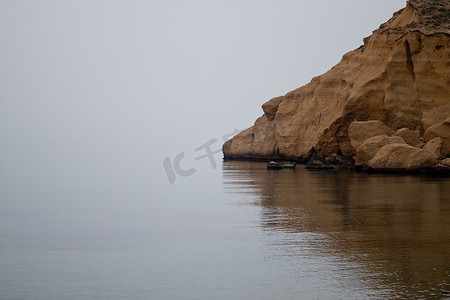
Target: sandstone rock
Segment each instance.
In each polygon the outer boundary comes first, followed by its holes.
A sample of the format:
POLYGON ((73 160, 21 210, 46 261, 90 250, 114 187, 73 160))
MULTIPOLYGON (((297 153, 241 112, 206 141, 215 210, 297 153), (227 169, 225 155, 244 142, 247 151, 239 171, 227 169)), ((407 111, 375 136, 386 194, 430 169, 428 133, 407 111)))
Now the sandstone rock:
POLYGON ((425 145, 426 144, 422 142, 417 145, 416 144, 416 148, 423 148, 425 145))
POLYGON ((386 145, 391 144, 405 144, 405 140, 401 137, 397 136, 390 137, 385 135, 379 135, 381 136, 376 136, 366 140, 364 143, 357 148, 357 157, 356 161, 355 166, 362 166, 367 164, 375 155, 379 150, 386 145))
POLYGON ((226 158, 239 158, 241 157, 261 159, 274 159, 281 158, 275 147, 276 145, 276 141, 274 135, 274 123, 270 124, 268 120, 264 115, 255 122, 255 126, 243 131, 230 140, 225 143, 222 148, 226 158))
POLYGON ((447 119, 450 113, 450 77, 448 62, 450 55, 450 31, 448 14, 442 14, 440 10, 429 8, 438 6, 447 12, 450 8, 450 2, 446 0, 410 0, 405 8, 397 13, 365 40, 363 46, 344 55, 340 63, 324 74, 312 79, 310 83, 273 100, 263 105, 264 115, 256 121, 252 128, 241 133, 225 144, 223 149, 225 157, 308 160, 315 151, 322 156, 335 153, 351 157, 357 152, 348 135, 349 125, 354 121, 379 120, 395 131, 402 128, 408 128, 422 132, 447 119))
POLYGON ((377 136, 383 135, 387 136, 391 136, 394 132, 391 128, 387 127, 383 122, 376 120, 369 121, 361 122, 356 121, 351 123, 348 129, 348 135, 350 139, 352 146, 356 149, 365 141, 370 138, 377 136))
POLYGON ((424 137, 427 142, 428 142, 437 137, 440 137, 442 140, 442 147, 441 152, 442 156, 445 156, 450 154, 450 117, 443 122, 434 125, 428 128, 425 132, 424 137))
POLYGON ((442 156, 442 152, 443 140, 439 137, 435 137, 437 138, 432 139, 423 146, 423 149, 430 151, 434 153, 440 157, 442 156))
POLYGON ((233 157, 246 156, 251 157, 251 146, 254 140, 254 128, 252 127, 243 131, 237 135, 233 138, 224 143, 222 150, 224 154, 225 152, 227 157, 233 157))
POLYGON ((421 139, 420 132, 417 130, 411 130, 408 128, 404 128, 397 130, 394 134, 394 136, 398 136, 403 138, 406 143, 407 144, 416 147, 421 144, 421 139))
POLYGON ((284 97, 276 97, 278 98, 274 98, 262 105, 262 108, 265 114, 269 121, 272 121, 275 117, 275 115, 278 110, 279 105, 281 102, 283 98, 284 97))
POLYGON ((389 144, 382 147, 368 163, 368 166, 376 170, 415 170, 430 167, 438 164, 439 160, 437 155, 430 151, 416 148, 406 144, 389 144))

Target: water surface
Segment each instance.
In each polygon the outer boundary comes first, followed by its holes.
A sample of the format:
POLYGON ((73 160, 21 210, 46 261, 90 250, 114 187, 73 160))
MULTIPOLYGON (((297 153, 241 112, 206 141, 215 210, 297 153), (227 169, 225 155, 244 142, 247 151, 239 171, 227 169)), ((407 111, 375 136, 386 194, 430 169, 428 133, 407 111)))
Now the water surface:
POLYGON ((0 299, 300 299, 369 299, 392 298, 442 299, 450 297, 450 180, 426 177, 370 175, 347 172, 322 172, 305 170, 300 166, 295 170, 267 170, 264 163, 224 161, 220 169, 199 171, 195 176, 178 179, 175 185, 148 179, 154 172, 133 159, 108 164, 99 157, 89 167, 67 163, 63 173, 60 162, 53 170, 48 163, 1 173, 0 193, 0 299))
POLYGON ((244 202, 260 207, 259 227, 273 238, 269 243, 276 256, 282 261, 291 261, 298 266, 296 274, 301 274, 306 266, 301 264, 302 259, 315 257, 319 272, 318 278, 323 288, 333 290, 334 282, 346 283, 334 291, 340 294, 348 292, 352 296, 359 294, 364 297, 441 299, 450 297, 450 179, 431 177, 360 174, 352 172, 309 171, 303 169, 274 171, 267 171, 264 164, 241 162, 225 162, 224 167, 224 184, 229 193, 243 196, 244 202))

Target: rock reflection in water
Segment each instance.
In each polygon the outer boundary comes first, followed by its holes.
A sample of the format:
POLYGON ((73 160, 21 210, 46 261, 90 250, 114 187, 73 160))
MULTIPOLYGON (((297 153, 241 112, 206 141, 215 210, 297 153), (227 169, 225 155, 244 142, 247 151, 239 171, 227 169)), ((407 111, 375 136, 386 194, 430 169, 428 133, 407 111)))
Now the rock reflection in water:
POLYGON ((279 254, 292 256, 313 255, 318 257, 330 257, 338 261, 355 263, 358 267, 351 274, 366 282, 369 275, 371 282, 370 289, 391 291, 390 295, 403 298, 431 298, 440 299, 450 297, 450 179, 413 176, 371 175, 348 172, 308 171, 299 166, 296 170, 267 170, 264 163, 233 161, 225 161, 223 165, 224 187, 227 193, 236 193, 242 196, 243 204, 255 204, 261 206, 261 228, 276 237, 272 243, 279 254))

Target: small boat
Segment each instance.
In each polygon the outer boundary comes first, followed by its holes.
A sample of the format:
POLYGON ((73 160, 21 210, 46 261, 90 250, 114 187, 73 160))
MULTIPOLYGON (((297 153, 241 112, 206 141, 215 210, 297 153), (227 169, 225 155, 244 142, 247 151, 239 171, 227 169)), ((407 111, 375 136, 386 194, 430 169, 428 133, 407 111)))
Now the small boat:
POLYGON ((283 161, 282 162, 270 161, 267 165, 267 169, 281 169, 286 168, 295 169, 296 165, 296 163, 295 162, 291 162, 283 161))
POLYGON ((280 163, 274 161, 270 161, 267 165, 267 169, 282 169, 282 167, 280 163))
POLYGON ((296 163, 294 162, 282 162, 281 164, 282 168, 286 168, 295 169, 296 165, 296 163))

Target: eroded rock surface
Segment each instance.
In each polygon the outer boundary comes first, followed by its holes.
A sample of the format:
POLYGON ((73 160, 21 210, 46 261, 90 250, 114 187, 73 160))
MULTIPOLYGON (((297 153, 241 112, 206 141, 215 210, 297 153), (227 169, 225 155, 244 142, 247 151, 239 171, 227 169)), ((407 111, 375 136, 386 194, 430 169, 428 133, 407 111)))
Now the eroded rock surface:
POLYGON ((423 148, 424 149, 430 151, 434 153, 440 157, 442 156, 442 152, 443 140, 439 137, 435 137, 437 138, 432 139, 425 144, 423 148))
POLYGON ((398 130, 393 134, 396 136, 402 137, 407 144, 412 146, 416 147, 422 143, 420 134, 419 130, 414 130, 414 131, 407 128, 403 128, 398 130))
POLYGON ((381 148, 389 144, 405 144, 405 140, 401 137, 397 136, 390 137, 385 135, 380 135, 368 139, 361 144, 357 149, 356 161, 355 166, 362 166, 367 164, 375 155, 381 148))
POLYGON ((428 142, 437 137, 441 138, 442 142, 441 155, 445 156, 450 154, 450 117, 443 122, 439 123, 429 127, 426 131, 424 135, 425 140, 428 142))
POLYGON ((368 163, 368 166, 376 170, 416 170, 434 166, 438 164, 439 162, 438 156, 434 153, 430 151, 421 149, 405 144, 389 144, 382 147, 368 163))
POLYGON ((360 48, 344 55, 340 63, 323 75, 313 78, 309 84, 269 101, 263 105, 264 115, 257 120, 253 127, 239 134, 223 146, 224 158, 245 158, 286 159, 298 161, 306 161, 315 153, 323 156, 337 154, 351 157, 356 154, 356 149, 351 143, 348 130, 351 123, 355 121, 379 120, 395 131, 405 128, 413 132, 425 133, 426 141, 438 137, 444 138, 443 156, 450 154, 450 135, 448 119, 450 114, 450 31, 449 22, 450 2, 446 0, 410 0, 405 8, 396 13, 389 21, 383 24, 368 37, 360 48))
POLYGON ((348 129, 348 136, 350 140, 351 145, 356 149, 363 143, 368 139, 373 137, 382 135, 386 136, 390 136, 395 132, 387 126, 383 122, 376 120, 372 120, 370 121, 360 122, 356 121, 351 123, 348 129))

